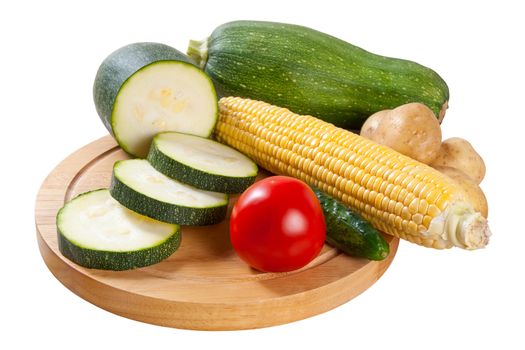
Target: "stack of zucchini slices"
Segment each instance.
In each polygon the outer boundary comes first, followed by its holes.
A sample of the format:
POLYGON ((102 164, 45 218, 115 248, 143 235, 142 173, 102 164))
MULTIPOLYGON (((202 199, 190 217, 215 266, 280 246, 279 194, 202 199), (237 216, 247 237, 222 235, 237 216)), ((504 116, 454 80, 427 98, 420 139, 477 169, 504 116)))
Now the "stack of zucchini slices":
POLYGON ((118 161, 114 164, 110 189, 99 189, 79 195, 64 205, 57 214, 57 226, 59 249, 65 257, 84 267, 111 270, 126 270, 155 264, 168 257, 179 248, 181 240, 181 225, 213 225, 226 218, 229 193, 241 193, 254 182, 258 170, 256 164, 240 152, 208 138, 216 122, 217 100, 213 86, 209 78, 181 53, 167 46, 153 43, 140 43, 126 46, 111 54, 101 65, 94 86, 95 103, 101 119, 123 149, 133 156, 146 157, 118 161))
POLYGON ((155 136, 147 159, 133 159, 118 161, 114 164, 111 185, 109 190, 112 197, 125 207, 138 213, 163 222, 185 225, 210 225, 222 221, 226 216, 228 201, 228 193, 241 192, 254 182, 258 167, 248 158, 236 150, 209 139, 173 132, 166 132, 155 136))
POLYGON ((123 270, 146 266, 157 263, 171 255, 179 247, 181 239, 180 225, 206 225, 215 224, 225 219, 228 205, 228 193, 242 192, 255 181, 257 170, 255 163, 238 151, 210 139, 174 132, 165 132, 155 136, 147 159, 129 159, 115 162, 110 187, 81 194, 69 202, 57 214, 57 224, 60 250, 64 256, 78 264, 89 268, 123 270))

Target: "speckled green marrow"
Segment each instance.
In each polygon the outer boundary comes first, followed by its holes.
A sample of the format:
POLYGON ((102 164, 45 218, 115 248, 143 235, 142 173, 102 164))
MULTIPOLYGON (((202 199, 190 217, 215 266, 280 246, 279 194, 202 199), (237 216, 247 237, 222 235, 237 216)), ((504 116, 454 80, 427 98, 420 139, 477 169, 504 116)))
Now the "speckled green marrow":
MULTIPOLYGON (((109 190, 112 197, 125 207, 135 212, 153 219, 164 222, 182 225, 208 225, 215 224, 225 219, 227 211, 228 200, 228 196, 225 194, 214 193, 221 196, 219 199, 214 201, 212 205, 206 206, 199 205, 191 206, 184 205, 173 202, 167 202, 155 197, 153 194, 143 190, 139 190, 136 185, 126 176, 117 174, 116 168, 128 162, 142 162, 150 164, 145 160, 136 159, 130 160, 118 161, 115 163, 109 190)), ((202 190, 194 188, 185 190, 190 196, 193 192, 197 197, 202 190)), ((166 188, 166 192, 176 192, 170 188, 166 188)), ((166 181, 178 182, 166 177, 166 181)), ((166 175, 157 173, 163 177, 166 175)), ((182 183, 182 186, 190 188, 182 183)))
POLYGON ((367 221, 342 203, 318 189, 312 186, 313 190, 321 204, 326 224, 326 242, 351 256, 361 257, 373 260, 383 260, 389 255, 389 245, 377 230, 367 221))
POLYGON ((252 21, 237 21, 224 24, 215 29, 209 38, 202 41, 191 41, 187 53, 201 65, 212 79, 220 96, 236 96, 260 100, 289 109, 296 113, 312 115, 347 129, 359 129, 367 117, 380 110, 391 109, 408 102, 420 102, 426 104, 438 116, 442 118, 449 98, 448 87, 442 78, 432 70, 414 62, 376 55, 329 35, 301 26, 279 23, 252 21))
POLYGON ((158 222, 132 212, 122 207, 110 197, 107 189, 101 189, 81 194, 65 205, 57 214, 57 233, 59 250, 65 257, 77 264, 88 268, 110 270, 127 270, 151 265, 160 262, 175 252, 181 244, 181 233, 180 226, 158 222), (145 240, 139 235, 152 235, 147 244, 125 249, 122 245, 131 240, 145 240), (134 227, 138 230, 131 234, 122 231, 134 227), (78 234, 78 230, 86 230, 86 225, 93 225, 87 232, 78 234), (116 212, 122 214, 117 221, 111 214, 116 212), (87 205, 78 204, 82 201, 90 201, 87 205), (103 213, 100 209, 107 209, 107 213, 103 213), (88 217, 93 213, 93 218, 88 217), (109 219, 103 217, 109 215, 109 219))
POLYGON ((97 112, 105 126, 124 150, 131 155, 142 158, 146 157, 152 137, 157 133, 163 131, 178 131, 206 137, 212 133, 217 117, 217 97, 211 80, 196 64, 193 60, 183 53, 169 46, 160 43, 144 42, 130 44, 119 49, 109 55, 101 64, 96 75, 93 88, 94 100, 97 112))
POLYGON ((154 168, 165 175, 176 180, 203 190, 225 193, 241 193, 254 183, 258 170, 257 165, 246 156, 234 149, 210 139, 176 133, 170 132, 157 134, 153 139, 147 159, 154 168))
POLYGON ((170 60, 180 61, 195 65, 195 63, 184 54, 177 50, 164 44, 149 42, 135 43, 127 45, 115 51, 106 58, 98 69, 93 89, 93 93, 96 109, 102 121, 109 132, 113 134, 111 119, 114 104, 118 93, 124 82, 136 72, 142 68, 154 62, 170 60))

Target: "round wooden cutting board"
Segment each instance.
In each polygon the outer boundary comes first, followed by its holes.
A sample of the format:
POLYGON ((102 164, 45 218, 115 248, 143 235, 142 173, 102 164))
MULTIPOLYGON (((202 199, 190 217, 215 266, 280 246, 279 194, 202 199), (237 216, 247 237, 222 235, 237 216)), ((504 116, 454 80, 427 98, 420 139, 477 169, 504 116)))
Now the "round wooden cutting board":
MULTIPOLYGON (((231 330, 257 328, 281 324, 309 317, 329 310, 350 300, 371 286, 385 271, 393 260, 399 243, 399 239, 388 236, 391 252, 386 260, 379 262, 349 257, 328 246, 324 247, 320 255, 306 267, 289 273, 262 273, 252 269, 238 258, 229 241, 228 220, 216 225, 201 227, 183 227, 181 248, 164 261, 149 267, 120 272, 87 269, 77 265, 62 256, 58 249, 55 217, 58 210, 68 200, 85 191, 109 187, 112 167, 116 160, 128 158, 109 135, 80 149, 67 158, 55 168, 43 183, 38 195, 36 205, 36 225, 39 248, 45 262, 56 278, 77 295, 102 308, 119 315, 148 323, 179 328, 206 330, 231 330)), ((229 209, 236 198, 232 196, 229 209)), ((261 177, 269 175, 261 173, 261 177)))

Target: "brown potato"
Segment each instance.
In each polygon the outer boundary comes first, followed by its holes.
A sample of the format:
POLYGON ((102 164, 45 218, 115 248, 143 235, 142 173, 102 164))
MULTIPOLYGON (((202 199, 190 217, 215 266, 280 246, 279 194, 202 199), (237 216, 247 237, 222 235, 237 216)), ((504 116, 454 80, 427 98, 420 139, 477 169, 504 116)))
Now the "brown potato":
POLYGON ((361 129, 360 135, 369 138, 371 138, 364 135, 373 135, 376 131, 377 127, 378 127, 381 120, 386 117, 386 116, 391 110, 389 109, 385 110, 379 111, 373 114, 369 117, 367 119, 363 125, 361 129))
POLYGON ((430 165, 433 167, 442 166, 455 168, 461 171, 470 177, 476 184, 480 184, 485 175, 486 169, 484 162, 480 155, 476 152, 470 143, 462 138, 455 137, 447 139, 443 142, 437 156, 430 165))
POLYGON ((479 212, 483 217, 487 218, 488 214, 488 205, 487 200, 484 194, 479 185, 474 182, 470 177, 460 170, 451 167, 439 166, 435 166, 435 169, 448 176, 456 182, 460 186, 464 193, 465 198, 471 203, 475 210, 479 212))
POLYGON ((419 161, 423 163, 428 164, 434 160, 440 148, 442 135, 439 122, 433 112, 426 105, 419 103, 410 103, 398 107, 392 110, 381 111, 374 114, 365 122, 361 130, 361 135, 376 142, 387 146, 403 154, 419 161))

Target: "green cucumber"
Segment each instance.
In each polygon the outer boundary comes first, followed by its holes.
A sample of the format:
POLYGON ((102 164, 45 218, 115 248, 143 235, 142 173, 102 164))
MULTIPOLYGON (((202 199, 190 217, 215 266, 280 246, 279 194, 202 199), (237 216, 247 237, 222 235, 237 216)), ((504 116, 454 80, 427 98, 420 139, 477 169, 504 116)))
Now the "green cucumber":
POLYGON ((198 68, 191 59, 174 48, 159 43, 135 43, 123 47, 109 55, 103 62, 98 70, 93 87, 94 100, 98 114, 106 127, 125 151, 134 156, 144 158, 147 154, 152 137, 157 133, 163 131, 177 131, 207 137, 211 134, 217 119, 217 97, 212 83, 208 76, 198 68))
POLYGON ((111 197, 107 189, 101 189, 79 195, 64 205, 59 211, 56 218, 59 251, 67 258, 79 265, 89 268, 111 270, 124 270, 147 266, 160 262, 177 250, 181 241, 181 231, 178 225, 159 222, 133 212, 122 206, 111 197))
POLYGON ((339 249, 348 255, 366 258, 372 260, 383 260, 389 255, 389 245, 377 230, 367 221, 359 215, 337 200, 326 194, 317 188, 312 187, 313 190, 320 202, 324 214, 326 225, 326 239, 327 243, 339 249))
POLYGON ((232 148, 212 140, 196 136, 172 132, 160 133, 154 137, 148 156, 148 160, 153 167, 165 175, 179 181, 197 188, 210 191, 228 193, 241 193, 255 181, 258 169, 256 164, 243 154, 232 148))
POLYGON ((114 165, 110 189, 111 196, 127 208, 145 216, 164 222, 185 225, 207 225, 217 223, 225 219, 229 197, 225 194, 201 190, 176 181, 155 170, 147 160, 139 159, 117 161, 114 165))
POLYGON ((446 83, 435 71, 414 62, 376 55, 339 39, 312 29, 296 25, 254 21, 237 21, 224 24, 215 29, 209 38, 202 41, 190 41, 188 54, 197 61, 214 82, 217 92, 221 96, 236 96, 263 101, 289 109, 298 114, 312 115, 343 128, 356 130, 360 128, 367 117, 380 110, 391 109, 410 102, 419 102, 427 105, 441 119, 446 109, 449 93, 446 83))

